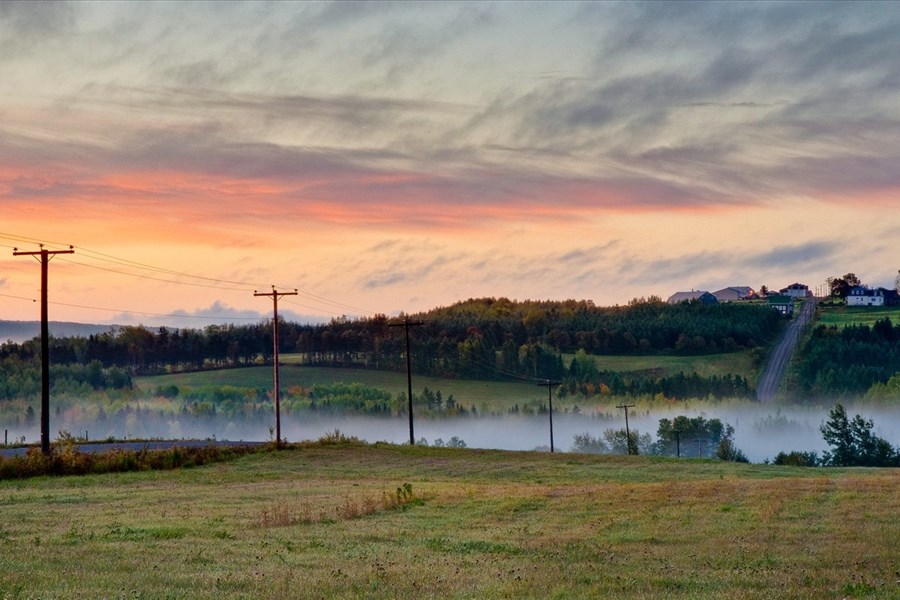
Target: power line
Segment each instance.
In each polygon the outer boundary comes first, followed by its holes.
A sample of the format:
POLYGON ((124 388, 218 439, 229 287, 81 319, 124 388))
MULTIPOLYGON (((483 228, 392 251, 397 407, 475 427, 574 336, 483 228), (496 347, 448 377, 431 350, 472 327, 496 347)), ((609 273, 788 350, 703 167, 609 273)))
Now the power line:
MULTIPOLYGON (((154 273, 188 279, 194 279, 204 283, 185 281, 119 270, 75 260, 65 260, 70 264, 77 265, 110 273, 176 285, 242 292, 258 289, 266 285, 256 282, 238 281, 180 271, 116 256, 81 246, 71 246, 78 249, 79 253, 95 260, 133 269, 148 271, 154 273)), ((338 316, 342 313, 335 310, 336 309, 374 316, 378 312, 327 298, 302 289, 297 289, 298 294, 316 304, 312 306, 286 300, 285 302, 310 310, 338 316)), ((58 246, 69 248, 69 244, 41 240, 0 231, 0 237, 18 242, 39 243, 48 246, 58 246)))
POLYGON ((521 382, 535 382, 540 381, 540 379, 523 375, 497 367, 486 362, 477 357, 469 357, 468 360, 475 364, 491 371, 496 374, 502 375, 521 382))
MULTIPOLYGON (((238 281, 193 274, 155 266, 127 259, 123 259, 107 254, 79 247, 79 250, 83 250, 99 260, 103 260, 124 266, 131 266, 166 274, 230 285, 245 286, 241 289, 217 286, 206 286, 177 281, 159 279, 159 280, 177 284, 190 285, 245 292, 251 289, 257 289, 263 286, 257 282, 238 281)), ((298 294, 318 302, 327 304, 337 307, 374 315, 373 311, 331 300, 304 290, 295 288, 298 294)), ((320 307, 312 307, 300 305, 313 310, 324 310, 320 307)))
MULTIPOLYGON (((115 256, 80 246, 71 246, 77 248, 79 252, 97 260, 154 272, 230 285, 239 285, 251 289, 261 285, 246 282, 223 279, 188 273, 115 256)), ((32 243, 40 243, 46 245, 63 245, 55 242, 48 242, 1 232, 0 237, 17 241, 22 241, 32 243)), ((85 266, 93 266, 71 260, 72 264, 81 264, 85 266)), ((188 285, 186 282, 172 282, 188 285)), ((129 273, 125 274, 134 275, 129 273)))
MULTIPOLYGON (((264 286, 257 282, 238 281, 189 273, 118 257, 84 247, 77 246, 79 252, 93 259, 131 268, 202 281, 211 283, 196 283, 162 278, 112 269, 78 261, 68 260, 69 263, 117 274, 178 285, 244 292, 264 286)), ((333 308, 373 315, 375 311, 332 300, 299 288, 297 293, 318 304, 322 304, 326 306, 313 306, 285 301, 310 310, 323 312, 336 316, 340 315, 333 308)), ((4 232, 0 232, 0 237, 18 242, 39 243, 46 245, 71 247, 67 244, 41 240, 4 232)))
POLYGON ((0 293, 0 296, 16 299, 25 300, 32 302, 36 302, 37 300, 33 298, 30 298, 26 297, 7 294, 0 293))
MULTIPOLYGON (((106 254, 90 250, 84 250, 94 258, 116 264, 138 268, 160 273, 230 285, 240 285, 249 288, 253 287, 253 284, 246 282, 236 281, 188 273, 162 267, 159 267, 126 259, 116 257, 106 254)), ((79 251, 83 249, 79 247, 79 251)))
POLYGON ((43 240, 1 232, 0 233, 0 238, 5 238, 20 243, 37 244, 43 246, 57 246, 65 249, 72 248, 71 244, 66 243, 54 242, 43 240))
POLYGON ((61 259, 65 262, 72 264, 91 268, 107 272, 125 275, 143 279, 151 280, 180 285, 186 285, 190 286, 224 290, 245 292, 249 290, 250 286, 241 288, 218 286, 209 284, 195 283, 174 280, 126 272, 81 262, 71 260, 61 259))
MULTIPOLYGON (((299 288, 298 293, 303 296, 311 300, 331 305, 335 307, 371 315, 378 314, 374 311, 330 300, 303 290, 299 288)), ((285 302, 291 303, 289 300, 285 302)))
POLYGON ((77 304, 60 302, 49 302, 53 305, 103 311, 152 316, 181 318, 219 320, 223 319, 232 320, 260 321, 264 317, 245 317, 227 316, 197 315, 170 313, 159 313, 117 308, 108 308, 77 304))

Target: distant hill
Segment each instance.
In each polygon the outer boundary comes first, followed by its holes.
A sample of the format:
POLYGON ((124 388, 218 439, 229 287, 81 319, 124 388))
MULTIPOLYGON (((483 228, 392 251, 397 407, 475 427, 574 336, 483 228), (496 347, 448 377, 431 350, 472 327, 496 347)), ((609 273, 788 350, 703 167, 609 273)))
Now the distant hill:
MULTIPOLYGON (((8 321, 0 320, 0 343, 8 341, 19 343, 40 336, 40 321, 8 321)), ((56 337, 87 337, 94 334, 107 332, 116 327, 112 325, 102 325, 52 321, 49 324, 50 335, 56 337)))

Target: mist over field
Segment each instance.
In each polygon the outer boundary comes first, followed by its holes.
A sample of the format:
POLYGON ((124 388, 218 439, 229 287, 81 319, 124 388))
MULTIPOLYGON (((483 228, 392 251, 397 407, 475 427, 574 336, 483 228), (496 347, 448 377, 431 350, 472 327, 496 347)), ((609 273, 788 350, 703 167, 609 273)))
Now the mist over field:
MULTIPOLYGON (((827 448, 819 429, 832 405, 813 407, 783 407, 754 405, 728 406, 705 403, 690 403, 680 407, 632 408, 629 414, 629 428, 655 437, 660 419, 679 416, 717 418, 735 428, 735 444, 755 464, 774 458, 779 452, 812 451, 820 453, 827 448)), ((88 435, 92 441, 111 437, 135 439, 210 439, 240 441, 265 441, 273 439, 274 418, 235 420, 217 416, 200 419, 176 415, 159 416, 148 412, 143 418, 128 417, 123 426, 112 422, 69 418, 51 418, 51 438, 55 439, 60 430, 79 436, 88 435)), ((513 450, 517 451, 548 450, 550 445, 549 415, 522 415, 446 417, 415 417, 414 431, 417 442, 424 438, 430 445, 439 439, 446 443, 455 436, 470 448, 513 450)), ((291 442, 317 439, 336 430, 368 442, 409 443, 409 428, 407 416, 388 417, 304 413, 282 415, 282 437, 291 442)), ((586 433, 598 438, 606 429, 621 429, 625 427, 624 411, 613 409, 586 409, 580 414, 553 412, 554 449, 558 452, 571 452, 574 435, 586 433)), ((875 421, 875 433, 895 446, 900 444, 900 414, 891 408, 849 404, 846 409, 850 415, 860 414, 875 421)), ((8 427, 5 432, 9 441, 37 442, 40 431, 35 427, 8 427)), ((686 449, 692 440, 682 438, 682 447, 686 449)))

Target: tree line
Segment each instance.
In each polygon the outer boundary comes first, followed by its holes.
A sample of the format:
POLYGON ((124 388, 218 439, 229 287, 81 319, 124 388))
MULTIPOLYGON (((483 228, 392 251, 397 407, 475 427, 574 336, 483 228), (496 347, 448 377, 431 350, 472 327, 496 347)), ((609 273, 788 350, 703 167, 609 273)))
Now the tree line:
POLYGON ((596 438, 588 433, 576 434, 573 440, 572 452, 595 454, 635 454, 665 456, 677 456, 689 458, 717 458, 721 460, 737 462, 749 462, 745 455, 734 444, 734 427, 716 418, 708 419, 701 416, 691 417, 681 415, 671 419, 660 419, 655 442, 649 433, 641 434, 638 430, 608 429, 596 438))
POLYGON ((865 324, 842 327, 820 325, 815 328, 801 348, 795 376, 795 391, 799 398, 810 398, 825 397, 834 398, 863 396, 871 389, 874 395, 883 395, 890 390, 888 384, 894 376, 900 372, 900 325, 894 326, 889 318, 876 321, 871 327, 865 324))
MULTIPOLYGON (((588 384, 612 387, 618 392, 680 394, 689 386, 705 394, 728 388, 743 389, 743 381, 692 382, 680 377, 648 387, 647 381, 619 380, 613 376, 588 379, 565 363, 563 355, 581 351, 590 355, 617 354, 676 354, 691 355, 755 348, 770 341, 782 327, 778 314, 764 305, 728 304, 709 306, 698 303, 670 305, 656 298, 634 300, 626 306, 598 307, 589 301, 514 301, 503 298, 472 299, 410 316, 425 323, 414 331, 410 358, 414 373, 442 377, 472 379, 568 378, 571 393, 588 384)), ((49 345, 53 365, 80 365, 91 368, 78 381, 93 387, 131 385, 122 377, 263 364, 273 356, 271 323, 262 322, 248 325, 211 325, 202 329, 180 329, 128 326, 85 337, 52 338, 49 345)), ((386 315, 354 319, 340 317, 323 324, 280 323, 279 351, 299 354, 302 365, 405 370, 405 340, 386 315)), ((10 342, 0 345, 0 361, 15 360, 27 370, 39 360, 40 345, 37 339, 18 344, 10 342)), ((8 392, 7 396, 29 390, 27 385, 8 392)))
POLYGON ((751 399, 755 397, 755 391, 750 381, 742 376, 730 374, 705 377, 695 373, 686 374, 682 372, 672 375, 659 377, 648 373, 623 373, 606 370, 598 370, 594 358, 582 350, 578 350, 561 378, 559 393, 562 398, 572 395, 581 395, 586 397, 601 396, 639 396, 650 397, 660 395, 665 398, 678 400, 710 397, 751 399))

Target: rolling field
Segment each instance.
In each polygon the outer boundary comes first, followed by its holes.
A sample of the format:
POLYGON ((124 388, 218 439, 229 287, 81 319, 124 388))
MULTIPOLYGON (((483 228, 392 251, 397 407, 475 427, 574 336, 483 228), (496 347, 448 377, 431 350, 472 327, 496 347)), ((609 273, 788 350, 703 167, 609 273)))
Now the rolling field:
MULTIPOLYGON (((546 404, 546 389, 529 382, 508 382, 447 379, 413 375, 413 390, 416 395, 425 387, 441 392, 445 399, 452 393, 456 402, 468 408, 473 405, 481 412, 504 412, 516 404, 520 406, 546 404)), ((626 372, 652 371, 659 376, 695 372, 703 376, 737 374, 754 379, 755 374, 749 352, 697 356, 597 356, 596 361, 599 369, 626 372)), ((393 394, 406 393, 407 381, 405 372, 299 366, 293 363, 292 354, 282 355, 280 374, 281 386, 283 390, 293 386, 309 387, 315 384, 357 383, 386 390, 393 394)), ((180 388, 213 385, 227 385, 270 389, 272 385, 272 368, 267 366, 154 376, 134 377, 135 385, 142 390, 148 391, 160 386, 176 385, 180 388)), ((553 399, 562 408, 575 403, 584 404, 584 399, 553 399)), ((571 361, 572 356, 564 356, 564 361, 571 361)))
MULTIPOLYGON (((757 374, 750 351, 693 356, 658 355, 654 356, 594 356, 597 369, 624 372, 652 372, 659 376, 669 376, 683 372, 687 374, 695 372, 704 377, 719 376, 730 374, 739 375, 753 380, 757 374)), ((567 355, 563 357, 566 362, 571 361, 573 355, 567 355)))
POLYGON ((890 319, 895 326, 900 324, 900 307, 871 307, 823 306, 819 308, 816 325, 836 326, 841 327, 852 325, 867 325, 871 327, 876 321, 886 318, 890 319))
MULTIPOLYGON (((457 401, 467 407, 475 405, 479 411, 504 411, 516 404, 546 402, 546 390, 528 382, 505 382, 446 379, 413 375, 413 393, 417 395, 427 386, 433 391, 440 391, 445 399, 452 393, 457 401)), ((310 387, 316 384, 357 383, 389 391, 393 395, 407 392, 407 378, 405 372, 399 372, 318 367, 303 367, 290 364, 289 360, 280 367, 280 389, 285 390, 292 386, 310 387)), ((273 376, 272 366, 265 366, 135 378, 135 385, 143 390, 152 390, 158 386, 199 387, 207 385, 229 385, 271 389, 273 376)))
POLYGON ((711 598, 897 598, 900 592, 897 558, 900 553, 900 470, 806 469, 653 458, 462 450, 380 445, 312 444, 284 451, 247 456, 234 462, 172 472, 149 472, 0 482, 0 598, 711 598))

